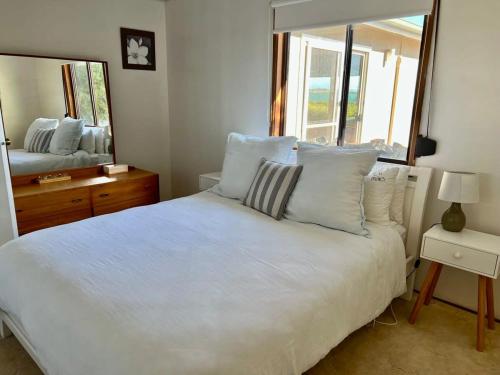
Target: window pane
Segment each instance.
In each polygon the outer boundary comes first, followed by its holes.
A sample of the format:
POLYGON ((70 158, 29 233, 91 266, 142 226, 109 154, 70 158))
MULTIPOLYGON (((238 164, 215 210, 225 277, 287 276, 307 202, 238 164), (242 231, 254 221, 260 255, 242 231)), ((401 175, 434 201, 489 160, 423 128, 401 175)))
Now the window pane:
POLYGON ((347 114, 346 129, 344 139, 344 143, 352 144, 353 143, 359 143, 360 139, 359 126, 362 109, 361 107, 362 83, 364 79, 364 74, 363 70, 365 57, 363 54, 353 53, 352 57, 350 73, 347 114))
POLYGON ((92 104, 90 94, 89 82, 88 78, 87 65, 85 62, 78 62, 73 64, 74 72, 75 98, 78 110, 77 112, 79 117, 84 120, 88 124, 95 124, 94 120, 92 108, 92 104))
POLYGON ((415 90, 424 16, 360 24, 353 26, 353 53, 351 70, 345 143, 371 143, 377 148, 384 151, 382 157, 406 160, 410 132, 415 90))
POLYGON ((324 144, 336 144, 338 133, 345 44, 346 27, 334 27, 329 28, 293 33, 290 39, 287 100, 287 108, 285 130, 286 135, 293 135, 301 140, 324 144))
POLYGON ((104 75, 104 63, 95 63, 91 62, 90 66, 92 74, 92 82, 94 93, 94 98, 96 110, 97 120, 97 126, 109 126, 109 108, 107 99, 105 78, 104 75))
POLYGON ((308 124, 329 123, 333 121, 334 104, 335 94, 338 53, 337 52, 316 48, 311 48, 311 55, 310 68, 308 80, 308 124))

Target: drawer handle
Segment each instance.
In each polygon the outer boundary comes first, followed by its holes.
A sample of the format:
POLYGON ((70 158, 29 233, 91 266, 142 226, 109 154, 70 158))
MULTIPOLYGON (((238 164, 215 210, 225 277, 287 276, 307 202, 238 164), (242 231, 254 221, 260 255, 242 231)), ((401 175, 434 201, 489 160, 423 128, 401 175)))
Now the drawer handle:
POLYGON ((16 213, 20 213, 24 211, 23 209, 16 209, 16 213))
POLYGON ((99 195, 99 197, 104 198, 109 196, 109 193, 103 193, 99 195))
POLYGON ((74 199, 70 202, 74 203, 78 203, 82 202, 83 199, 74 199))
POLYGON ((453 256, 455 259, 460 259, 464 256, 458 251, 454 253, 453 256))

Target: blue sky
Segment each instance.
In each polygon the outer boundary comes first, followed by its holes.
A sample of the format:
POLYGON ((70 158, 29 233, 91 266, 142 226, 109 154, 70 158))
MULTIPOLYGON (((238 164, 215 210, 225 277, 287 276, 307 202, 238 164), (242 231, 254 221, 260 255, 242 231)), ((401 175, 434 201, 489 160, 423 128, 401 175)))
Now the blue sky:
POLYGON ((404 20, 408 22, 418 26, 423 27, 424 21, 424 16, 413 16, 411 17, 407 17, 401 18, 404 20))

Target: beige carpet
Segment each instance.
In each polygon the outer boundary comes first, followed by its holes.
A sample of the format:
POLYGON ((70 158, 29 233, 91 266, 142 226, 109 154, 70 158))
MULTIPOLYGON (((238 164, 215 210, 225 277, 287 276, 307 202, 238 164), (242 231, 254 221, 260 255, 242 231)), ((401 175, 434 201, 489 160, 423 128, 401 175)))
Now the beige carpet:
MULTIPOLYGON (((398 299, 393 305, 400 322, 396 327, 379 325, 365 327, 354 333, 336 348, 324 359, 306 374, 309 375, 356 374, 478 374, 500 374, 500 323, 495 331, 486 331, 486 352, 480 353, 475 350, 475 315, 442 303, 433 301, 429 307, 424 307, 415 326, 409 325, 406 320, 412 305, 398 299)), ((40 375, 40 371, 15 339, 11 337, 0 341, 0 375, 40 375)), ((387 311, 379 320, 389 322, 392 318, 387 311)))

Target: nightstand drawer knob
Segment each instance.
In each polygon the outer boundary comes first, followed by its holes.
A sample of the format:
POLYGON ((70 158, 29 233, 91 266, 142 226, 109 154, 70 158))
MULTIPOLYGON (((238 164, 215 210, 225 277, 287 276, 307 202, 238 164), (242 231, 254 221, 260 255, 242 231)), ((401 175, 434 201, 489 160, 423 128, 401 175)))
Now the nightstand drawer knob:
POLYGON ((454 253, 453 256, 455 259, 460 259, 464 256, 458 251, 454 253))

